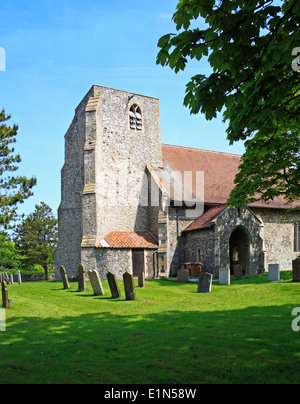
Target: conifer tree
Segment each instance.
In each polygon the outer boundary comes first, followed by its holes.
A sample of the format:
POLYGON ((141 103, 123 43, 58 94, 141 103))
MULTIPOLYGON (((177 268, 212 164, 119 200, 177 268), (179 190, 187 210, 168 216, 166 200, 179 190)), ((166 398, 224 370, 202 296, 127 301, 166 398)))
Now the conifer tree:
POLYGON ((18 165, 21 161, 20 155, 15 153, 13 145, 16 141, 18 126, 14 124, 12 128, 6 124, 11 117, 5 114, 4 108, 0 113, 0 226, 6 227, 17 218, 17 206, 33 194, 32 189, 36 183, 36 178, 32 178, 28 179, 24 176, 17 176, 10 174, 18 171, 18 165))
POLYGON ((48 280, 48 270, 53 265, 54 259, 54 254, 57 243, 58 236, 57 233, 57 220, 53 214, 51 208, 46 203, 42 202, 38 205, 35 205, 35 209, 33 213, 29 214, 15 229, 15 243, 18 251, 22 257, 23 265, 32 266, 36 264, 40 265, 43 267, 45 274, 45 279, 48 280))

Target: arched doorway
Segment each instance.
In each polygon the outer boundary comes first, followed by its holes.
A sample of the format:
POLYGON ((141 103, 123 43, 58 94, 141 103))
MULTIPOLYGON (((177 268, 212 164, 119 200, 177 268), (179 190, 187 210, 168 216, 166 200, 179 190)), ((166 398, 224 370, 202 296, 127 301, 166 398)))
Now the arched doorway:
POLYGON ((230 270, 233 275, 233 267, 238 264, 242 266, 243 274, 248 274, 250 270, 250 239, 249 235, 247 231, 241 227, 237 227, 231 234, 229 242, 230 256, 230 270))

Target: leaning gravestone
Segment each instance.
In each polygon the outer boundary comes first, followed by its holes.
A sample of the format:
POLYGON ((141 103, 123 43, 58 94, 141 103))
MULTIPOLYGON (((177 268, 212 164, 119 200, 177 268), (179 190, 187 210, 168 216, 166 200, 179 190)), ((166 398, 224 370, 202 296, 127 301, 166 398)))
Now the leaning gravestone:
POLYGON ((85 276, 86 272, 83 264, 80 264, 78 270, 78 291, 81 292, 86 290, 86 285, 85 276))
POLYGON ((145 276, 144 272, 139 272, 138 275, 138 287, 140 288, 144 288, 145 286, 145 276))
POLYGON ((135 300, 136 297, 134 283, 133 275, 132 275, 127 272, 126 271, 123 275, 123 279, 125 292, 126 300, 135 300))
POLYGON ((113 274, 110 272, 107 273, 107 278, 109 285, 112 296, 112 298, 120 298, 121 296, 121 295, 118 284, 116 278, 115 274, 113 274))
POLYGON ((197 293, 210 293, 211 291, 212 281, 213 275, 209 273, 206 272, 199 274, 198 287, 197 293))
POLYGON ((17 273, 18 283, 21 284, 22 284, 22 282, 21 273, 19 269, 17 273))
POLYGON ((70 288, 68 280, 66 271, 64 267, 64 266, 61 265, 60 267, 60 271, 61 279, 63 283, 64 289, 68 289, 70 288))
POLYGON ((179 271, 178 269, 177 276, 177 282, 180 283, 185 283, 189 281, 189 271, 186 269, 180 269, 179 271))
POLYGON ((100 295, 104 295, 104 292, 99 274, 96 270, 91 270, 93 271, 88 271, 88 275, 91 283, 92 288, 94 292, 94 295, 98 296, 100 295))
POLYGON ((269 264, 268 269, 268 280, 271 281, 280 281, 280 273, 279 264, 269 264))
POLYGON ((293 282, 300 282, 300 256, 295 260, 294 259, 292 263, 293 267, 293 282))
POLYGON ((230 269, 228 268, 219 268, 219 285, 230 285, 230 269))
POLYGON ((12 306, 12 302, 10 298, 8 298, 8 293, 7 286, 5 281, 3 281, 2 284, 2 296, 3 308, 11 308, 12 306))

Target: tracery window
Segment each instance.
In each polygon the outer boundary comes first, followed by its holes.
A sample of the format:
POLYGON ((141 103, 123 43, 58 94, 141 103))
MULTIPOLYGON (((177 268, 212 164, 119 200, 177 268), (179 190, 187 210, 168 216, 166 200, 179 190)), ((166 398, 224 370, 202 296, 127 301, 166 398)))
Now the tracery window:
POLYGON ((135 130, 142 130, 142 113, 140 107, 137 105, 135 104, 131 106, 129 113, 129 121, 130 129, 135 130))

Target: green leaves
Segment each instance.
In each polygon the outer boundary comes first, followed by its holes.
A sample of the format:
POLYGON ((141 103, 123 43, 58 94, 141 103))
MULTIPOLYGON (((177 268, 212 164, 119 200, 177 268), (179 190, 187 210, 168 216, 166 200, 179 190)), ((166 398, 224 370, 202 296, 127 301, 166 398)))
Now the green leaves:
POLYGON ((236 187, 231 193, 227 205, 243 206, 247 203, 251 203, 259 199, 268 202, 279 196, 284 196, 287 202, 292 202, 300 198, 300 189, 299 185, 300 171, 300 137, 299 132, 286 133, 279 131, 275 135, 269 136, 258 133, 251 139, 246 142, 246 151, 242 158, 240 170, 235 179, 236 187))
MULTIPOLYGON (((263 148, 257 139, 267 139, 271 137, 298 133, 300 125, 299 101, 300 97, 300 75, 291 68, 293 48, 300 46, 300 3, 296 0, 283 0, 279 6, 272 0, 228 0, 218 1, 180 0, 173 18, 178 32, 176 35, 167 35, 161 38, 158 44, 160 49, 156 63, 171 67, 176 72, 185 69, 189 59, 201 60, 204 56, 208 58, 212 71, 210 75, 206 76, 199 74, 193 77, 187 84, 184 105, 188 107, 192 114, 203 113, 208 120, 217 116, 218 112, 223 112, 223 121, 228 124, 227 135, 230 143, 240 140, 256 139, 246 143, 246 148, 250 151, 245 160, 250 161, 250 156, 255 155, 254 146, 263 148), (195 26, 206 26, 207 29, 191 28, 195 26)), ((277 166, 273 164, 270 169, 260 170, 261 186, 259 187, 262 198, 281 195, 283 189, 290 201, 293 193, 298 198, 299 178, 299 170, 289 170, 284 159, 285 177, 278 176, 277 166), (272 178, 276 183, 271 186, 268 178, 272 178)), ((247 181, 248 176, 238 177, 246 181, 247 187, 240 179, 237 183, 236 192, 241 189, 241 198, 246 202, 246 189, 250 194, 254 193, 256 183, 247 181)), ((299 165, 299 158, 294 161, 292 157, 299 154, 299 149, 293 148, 291 152, 285 147, 284 152, 289 157, 288 162, 299 165)), ((282 160, 283 144, 281 148, 274 148, 272 153, 282 160)), ((250 166, 254 175, 259 166, 251 159, 250 166)), ((241 165, 241 171, 250 174, 245 165, 241 165)))

